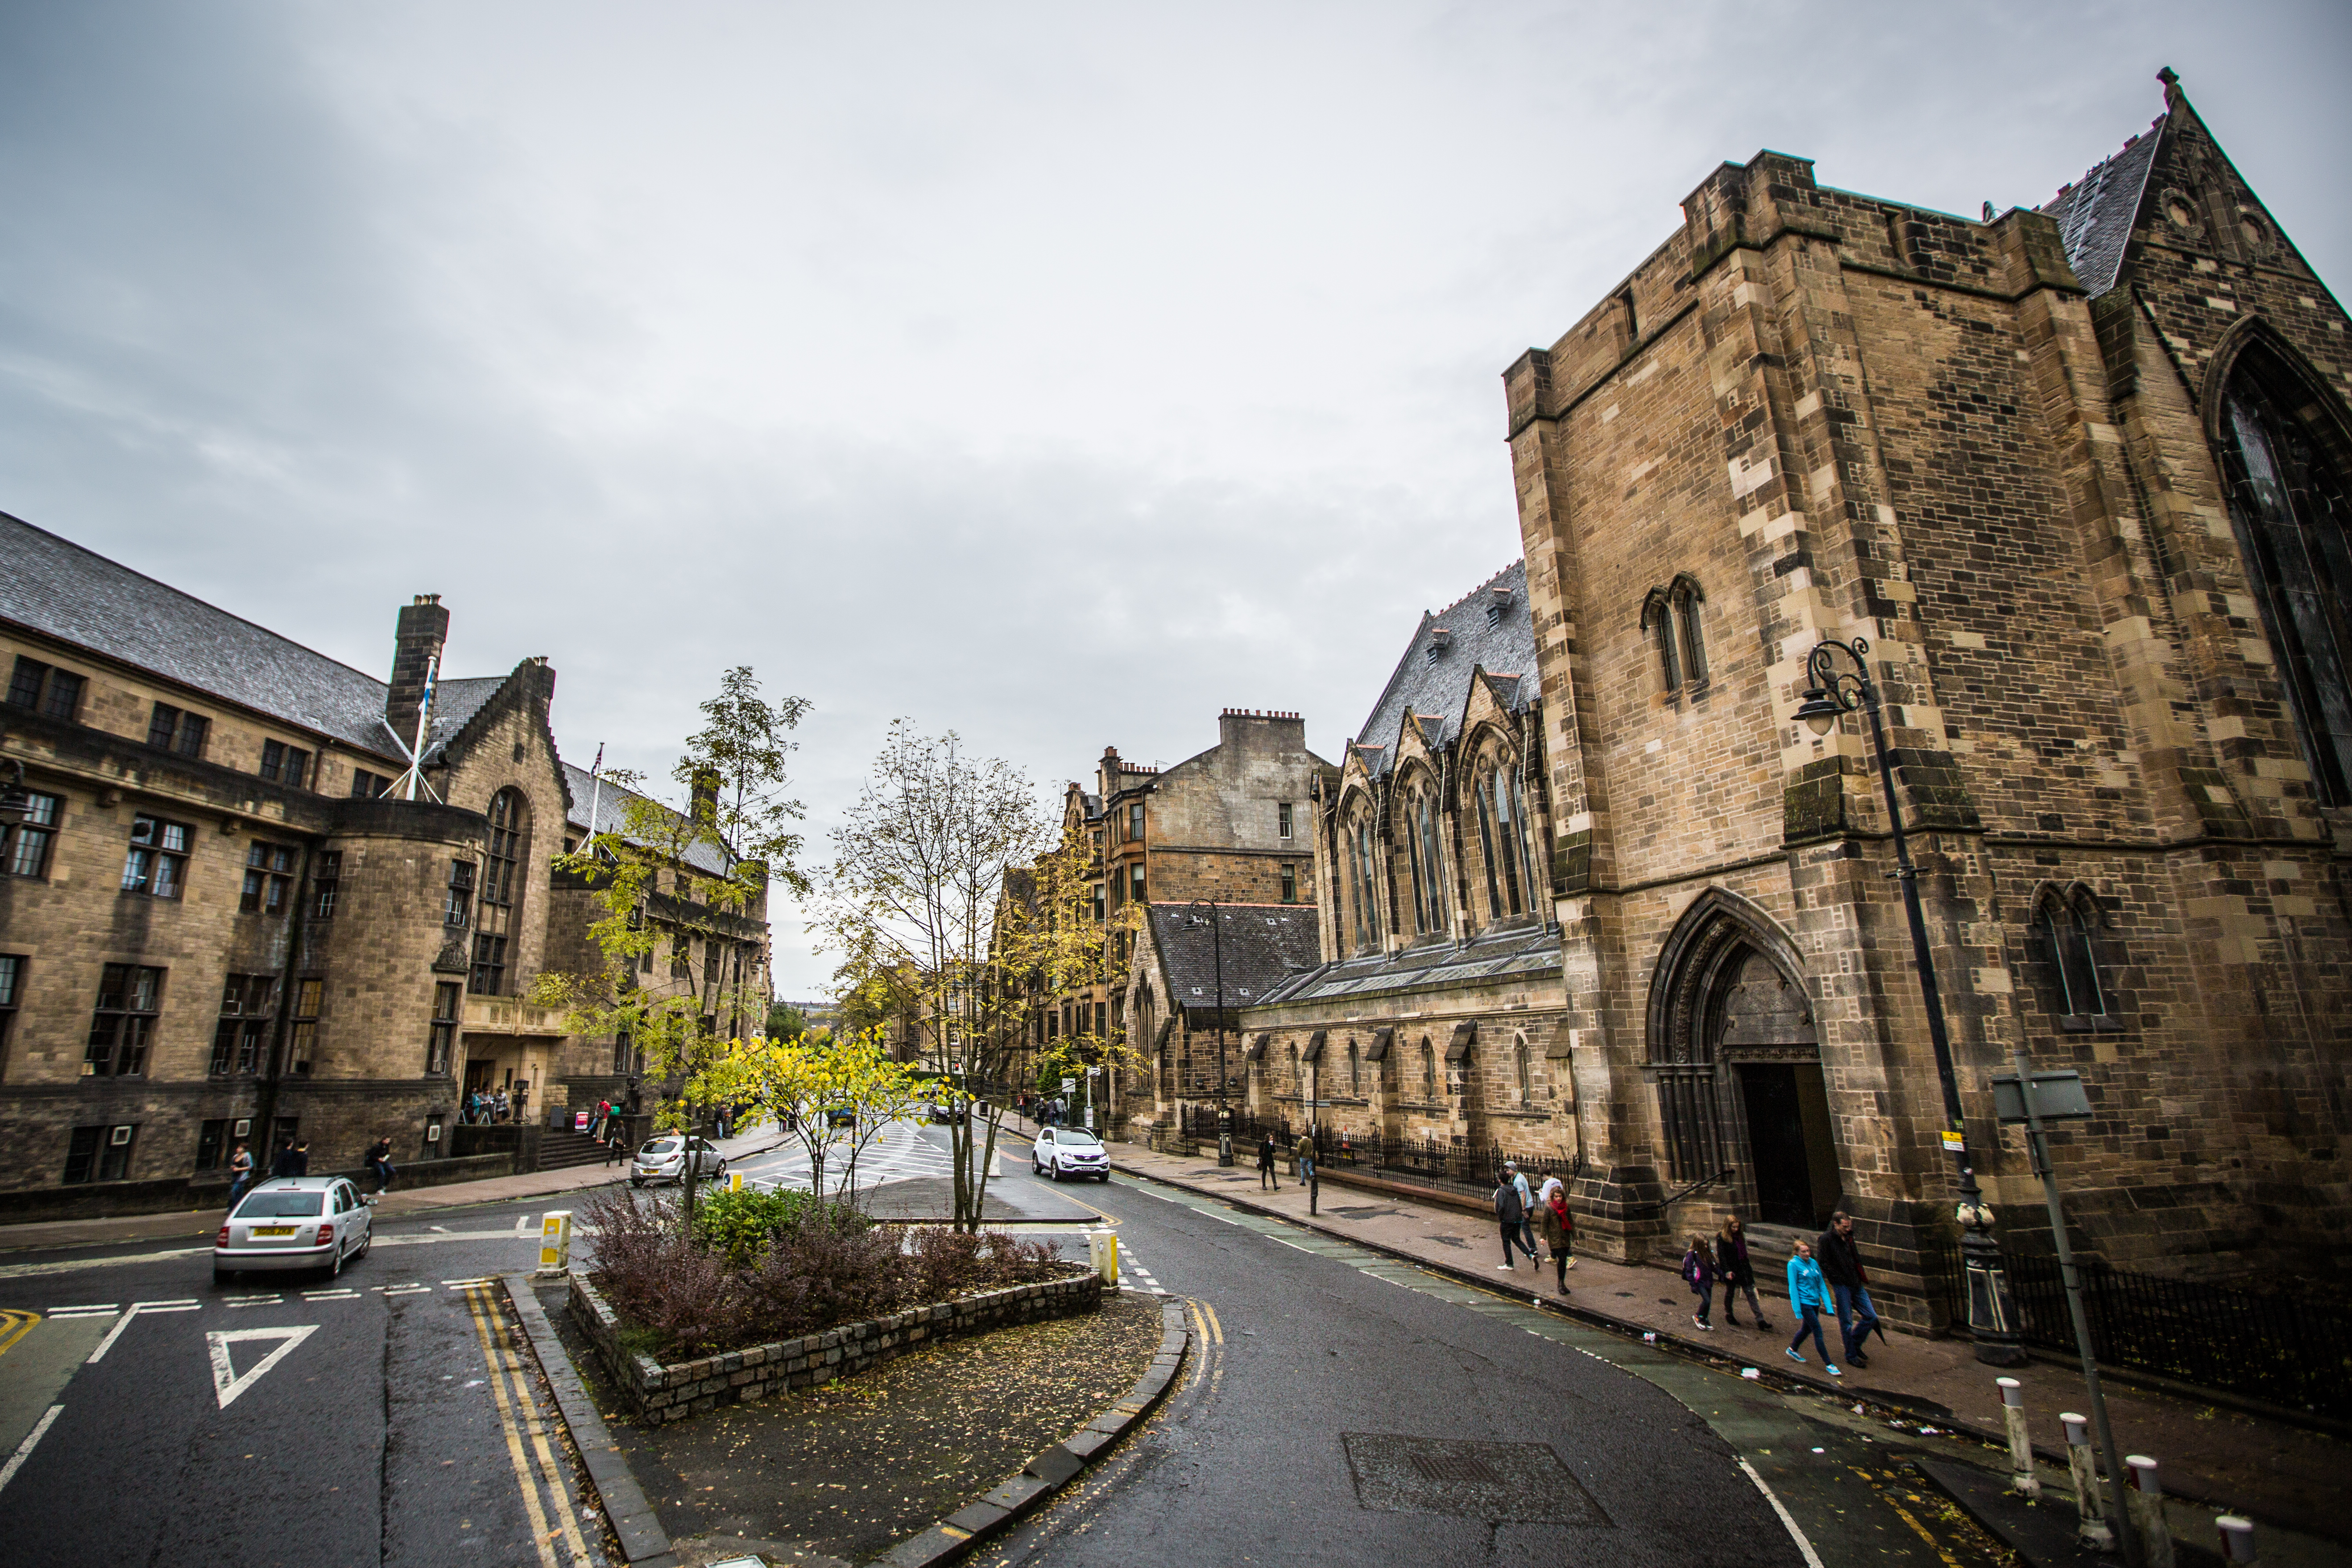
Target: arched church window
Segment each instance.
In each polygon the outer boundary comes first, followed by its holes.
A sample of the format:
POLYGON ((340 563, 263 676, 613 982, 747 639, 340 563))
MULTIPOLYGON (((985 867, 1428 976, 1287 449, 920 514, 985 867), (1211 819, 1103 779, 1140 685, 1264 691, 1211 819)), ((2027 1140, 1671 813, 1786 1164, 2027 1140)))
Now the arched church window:
POLYGON ((1521 1105, 1531 1103, 1533 1088, 1529 1055, 1525 1034, 1515 1035, 1514 1059, 1518 1100, 1521 1105))
POLYGON ((1430 1040, 1425 1036, 1421 1042, 1422 1074, 1424 1100, 1433 1101, 1437 1097, 1435 1065, 1435 1056, 1430 1040))
POLYGON ((1447 929, 1446 903, 1438 826, 1439 814, 1433 791, 1425 787, 1418 795, 1416 809, 1416 826, 1421 845, 1423 861, 1428 869, 1429 883, 1427 918, 1429 931, 1442 932, 1447 929))
POLYGON ((2050 998, 2057 1004, 2064 1027, 2096 1030, 2109 1021, 2109 994, 2102 978, 2095 909, 2086 893, 2078 889, 2071 898, 2051 889, 2037 904, 2033 923, 2036 955, 2044 967, 2050 998))
POLYGON ((1419 795, 1417 788, 1402 802, 1402 809, 1406 817, 1406 829, 1402 836, 1406 844, 1415 933, 1426 934, 1429 930, 1427 915, 1427 885, 1432 877, 1425 871, 1420 837, 1415 821, 1419 795))
POLYGON ((2319 798, 2327 805, 2352 804, 2352 488, 2339 454, 2330 452, 2305 418, 2291 411, 2303 402, 2277 353, 2259 342, 2243 352, 2227 386, 2221 422, 2230 510, 2296 729, 2319 798))
POLYGON ((1361 1091, 1360 1079, 1360 1060, 1358 1046, 1352 1037, 1348 1042, 1347 1052, 1349 1094, 1353 1096, 1360 1096, 1361 1091))
POLYGON ((1703 687, 1709 679, 1700 610, 1705 595, 1696 579, 1686 574, 1677 576, 1670 586, 1652 589, 1643 603, 1641 628, 1652 636, 1665 693, 1670 697, 1703 687))
POLYGON ((1506 781, 1514 825, 1513 846, 1519 861, 1526 891, 1527 908, 1531 910, 1537 907, 1538 884, 1536 878, 1532 853, 1533 831, 1527 809, 1525 788, 1517 767, 1507 769, 1506 781))
POLYGON ((1357 909, 1357 945, 1360 950, 1377 947, 1381 938, 1376 903, 1374 861, 1376 834, 1370 811, 1367 808, 1358 811, 1350 836, 1351 868, 1355 883, 1354 897, 1357 909))

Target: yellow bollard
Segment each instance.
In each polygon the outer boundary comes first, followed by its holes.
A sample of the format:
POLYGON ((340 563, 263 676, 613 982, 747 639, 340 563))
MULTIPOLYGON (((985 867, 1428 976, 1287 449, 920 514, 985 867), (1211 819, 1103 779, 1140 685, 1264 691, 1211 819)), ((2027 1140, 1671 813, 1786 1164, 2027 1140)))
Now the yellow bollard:
POLYGON ((1119 1276, 1118 1234, 1110 1229, 1097 1229, 1087 1233, 1091 1262, 1107 1288, 1117 1289, 1119 1276))
POLYGON ((540 1272, 543 1274, 561 1274, 568 1272, 572 1215, 570 1211, 551 1211, 542 1215, 540 1272))
POLYGON ((730 1171, 729 1173, 730 1192, 740 1193, 743 1189, 744 1176, 740 1171, 730 1171))

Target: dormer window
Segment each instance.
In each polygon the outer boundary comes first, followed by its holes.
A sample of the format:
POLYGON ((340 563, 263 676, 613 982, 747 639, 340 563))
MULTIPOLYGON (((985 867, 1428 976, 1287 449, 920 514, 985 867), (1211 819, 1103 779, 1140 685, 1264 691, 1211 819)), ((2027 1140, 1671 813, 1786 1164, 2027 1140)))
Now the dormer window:
POLYGON ((1497 586, 1491 590, 1485 611, 1486 624, 1489 626, 1496 626, 1501 624, 1511 602, 1512 593, 1507 587, 1497 586))
POLYGON ((1440 627, 1433 629, 1425 652, 1425 662, 1432 665, 1436 663, 1449 647, 1452 641, 1452 633, 1446 628, 1440 627))

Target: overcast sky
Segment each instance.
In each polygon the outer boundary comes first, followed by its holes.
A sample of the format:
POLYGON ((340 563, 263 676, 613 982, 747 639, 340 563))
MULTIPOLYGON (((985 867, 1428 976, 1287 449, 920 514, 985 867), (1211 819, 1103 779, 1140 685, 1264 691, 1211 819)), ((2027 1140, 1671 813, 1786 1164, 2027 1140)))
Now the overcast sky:
MULTIPOLYGON (((388 671, 395 606, 434 590, 454 612, 449 669, 487 674, 542 653, 559 668, 555 731, 567 753, 664 773, 726 665, 814 700, 799 763, 813 851, 897 714, 1018 762, 1049 791, 1116 743, 1129 758, 1173 763, 1213 743, 1221 706, 1298 709, 1315 750, 1333 757, 1371 706, 1416 621, 1517 557, 1499 374, 1528 345, 1550 342, 1674 229, 1680 200, 1717 164, 1767 147, 1815 159, 1821 183, 1958 213, 2041 203, 2157 116, 2167 63, 2307 258, 2340 289, 2352 245, 2340 151, 2352 142, 2352 7, 2324 4, 1935 5, 121 5, 4 0, 0 26, 0 507, 378 675, 388 671)), ((829 973, 788 909, 775 917, 781 985, 809 995, 829 973)))

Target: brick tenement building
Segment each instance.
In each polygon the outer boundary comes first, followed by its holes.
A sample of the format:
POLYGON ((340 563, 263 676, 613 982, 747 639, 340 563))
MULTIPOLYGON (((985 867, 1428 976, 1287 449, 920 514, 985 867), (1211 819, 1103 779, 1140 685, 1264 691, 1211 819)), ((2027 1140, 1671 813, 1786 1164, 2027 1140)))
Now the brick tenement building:
MULTIPOLYGON (((0 665, 10 681, 0 714, 0 783, 22 771, 30 807, 0 826, 0 1205, 17 1213, 170 1206, 221 1193, 230 1148, 307 1137, 316 1169, 352 1168, 377 1135, 391 1135, 399 1163, 435 1158, 450 1147, 463 1084, 510 1089, 534 1116, 579 1073, 611 1074, 615 1043, 572 1040, 557 1016, 520 1000, 534 974, 572 964, 583 947, 585 894, 559 886, 550 864, 590 801, 575 798, 548 726, 555 672, 538 658, 490 678, 428 680, 446 637, 450 613, 428 595, 398 611, 391 681, 375 679, 16 519, 0 515, 0 665), (425 715, 418 797, 394 785, 425 715)), ((764 943, 746 940, 758 994, 765 998, 764 943)))
POLYGON ((2057 1155, 2082 1237, 2114 1262, 2214 1274, 2269 1261, 2339 1274, 2352 1203, 2341 1145, 2352 1002, 2345 876, 2352 851, 2352 701, 2346 689, 2352 357, 2345 312, 2281 232, 2166 72, 2163 117, 2047 206, 1971 221, 1817 185, 1810 162, 1770 153, 1714 172, 1685 202, 1685 224, 1569 331, 1507 372, 1508 428, 1537 628, 1569 1005, 1562 1026, 1590 1173, 1577 1192, 1591 1244, 1635 1257, 1730 1206, 1806 1226, 1834 1204, 1858 1213, 1887 1289, 1927 1302, 1922 1258, 1954 1231, 1941 1104, 1868 736, 1857 717, 1822 741, 1793 721, 1817 642, 1862 636, 1885 700, 1897 795, 1913 828, 1971 1145, 2011 1247, 2035 1247, 2039 1194, 2018 1136, 1996 1129, 1988 1082, 2021 1042, 2039 1068, 2079 1068, 2096 1115, 2059 1133, 2057 1155), (1667 1212, 1669 1190, 1727 1168, 1732 1179, 1667 1212))

